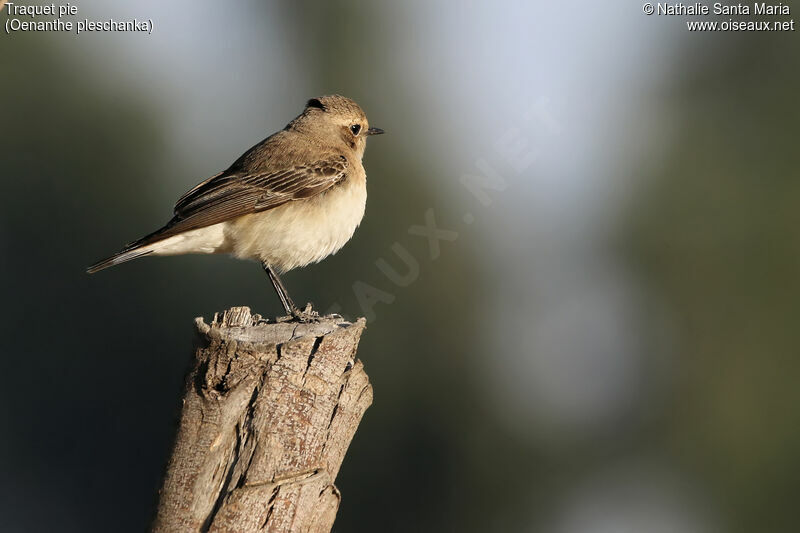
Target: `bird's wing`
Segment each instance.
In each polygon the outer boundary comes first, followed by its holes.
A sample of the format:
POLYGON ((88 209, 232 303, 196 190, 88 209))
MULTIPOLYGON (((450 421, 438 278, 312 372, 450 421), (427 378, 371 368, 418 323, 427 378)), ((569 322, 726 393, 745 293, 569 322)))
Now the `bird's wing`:
POLYGON ((175 217, 161 230, 145 238, 150 243, 187 231, 208 226, 251 213, 272 209, 288 202, 312 197, 326 190, 347 177, 349 166, 345 156, 334 156, 330 158, 306 164, 298 164, 282 169, 249 174, 238 172, 224 172, 206 180, 182 196, 175 206, 175 217))

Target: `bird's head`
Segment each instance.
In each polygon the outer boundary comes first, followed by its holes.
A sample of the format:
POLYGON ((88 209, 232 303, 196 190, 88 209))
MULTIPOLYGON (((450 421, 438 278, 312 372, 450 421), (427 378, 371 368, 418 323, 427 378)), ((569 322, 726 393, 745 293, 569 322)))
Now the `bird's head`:
POLYGON ((370 127, 366 116, 360 106, 350 99, 339 95, 328 95, 310 99, 307 103, 303 113, 290 123, 287 128, 294 129, 318 137, 324 142, 337 143, 341 142, 355 151, 359 157, 363 156, 368 136, 385 133, 382 129, 370 127))

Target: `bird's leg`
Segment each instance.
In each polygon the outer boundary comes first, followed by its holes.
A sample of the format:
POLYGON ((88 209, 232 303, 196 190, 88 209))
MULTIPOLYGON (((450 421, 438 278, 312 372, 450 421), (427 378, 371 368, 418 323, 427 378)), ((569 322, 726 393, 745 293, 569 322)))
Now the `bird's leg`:
POLYGON ((301 319, 303 314, 297 307, 292 300, 282 282, 277 274, 270 265, 265 262, 261 265, 269 277, 287 314, 293 316, 294 318, 301 319))
POLYGON ((261 265, 268 275, 276 291, 287 314, 293 317, 293 319, 303 322, 315 321, 320 320, 319 314, 313 310, 312 305, 309 303, 304 310, 300 310, 294 303, 289 295, 287 290, 280 279, 278 275, 270 265, 265 262, 261 265))

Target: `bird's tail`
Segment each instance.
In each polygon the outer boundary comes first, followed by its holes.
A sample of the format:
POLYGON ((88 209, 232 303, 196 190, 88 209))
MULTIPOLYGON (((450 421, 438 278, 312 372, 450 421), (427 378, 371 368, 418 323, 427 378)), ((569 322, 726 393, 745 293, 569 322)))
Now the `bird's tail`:
POLYGON ((127 248, 120 252, 100 261, 88 267, 86 271, 87 273, 92 274, 106 268, 126 262, 152 253, 153 249, 142 245, 142 247, 127 248))
POLYGON ((165 231, 169 229, 170 225, 168 225, 135 241, 128 244, 119 252, 88 267, 86 272, 91 274, 107 268, 116 265, 141 257, 151 254, 155 251, 155 244, 164 239, 165 231))

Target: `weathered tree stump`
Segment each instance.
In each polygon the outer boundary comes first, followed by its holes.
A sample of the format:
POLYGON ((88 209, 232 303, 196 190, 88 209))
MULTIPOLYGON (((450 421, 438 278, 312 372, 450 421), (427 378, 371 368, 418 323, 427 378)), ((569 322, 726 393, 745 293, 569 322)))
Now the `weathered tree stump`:
POLYGON ((325 317, 313 323, 266 322, 243 306, 217 314, 211 324, 195 319, 202 341, 186 381, 178 431, 161 490, 153 532, 329 532, 339 507, 340 493, 333 483, 360 421, 372 398, 372 389, 361 362, 355 359, 359 338, 366 324, 363 318, 351 324, 338 317, 325 317))

